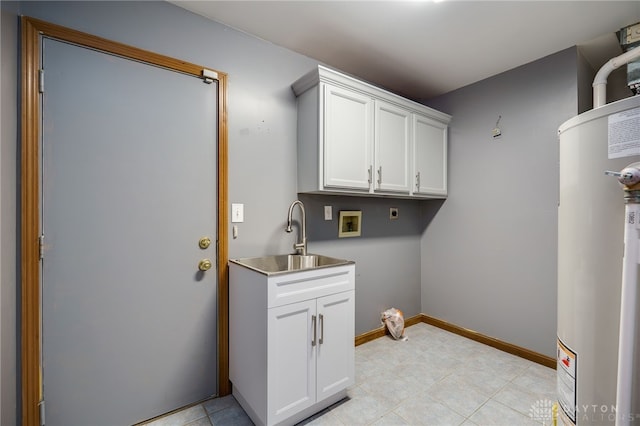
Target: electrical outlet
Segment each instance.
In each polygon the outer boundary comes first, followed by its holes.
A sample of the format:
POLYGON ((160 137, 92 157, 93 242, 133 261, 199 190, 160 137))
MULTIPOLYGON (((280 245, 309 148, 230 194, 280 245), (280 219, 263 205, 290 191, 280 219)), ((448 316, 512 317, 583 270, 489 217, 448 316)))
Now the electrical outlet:
POLYGON ((332 206, 328 205, 330 206, 324 206, 324 218, 327 222, 328 221, 332 220, 332 206))
POLYGON ((390 216, 389 216, 391 220, 393 220, 398 219, 399 213, 399 209, 397 208, 391 207, 390 210, 390 216))

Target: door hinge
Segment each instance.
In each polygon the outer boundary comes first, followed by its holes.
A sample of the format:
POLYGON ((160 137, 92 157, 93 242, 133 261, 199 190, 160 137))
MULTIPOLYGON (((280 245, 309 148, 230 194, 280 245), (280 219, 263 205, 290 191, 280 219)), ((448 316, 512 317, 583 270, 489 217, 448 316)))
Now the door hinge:
POLYGON ((39 425, 42 426, 46 425, 45 424, 45 402, 46 401, 42 400, 38 403, 40 422, 39 420, 39 425))
POLYGON ((44 93, 44 71, 45 70, 41 69, 39 71, 39 91, 40 93, 44 93))
POLYGON ((39 258, 41 261, 44 257, 44 235, 40 235, 38 239, 39 241, 39 258))

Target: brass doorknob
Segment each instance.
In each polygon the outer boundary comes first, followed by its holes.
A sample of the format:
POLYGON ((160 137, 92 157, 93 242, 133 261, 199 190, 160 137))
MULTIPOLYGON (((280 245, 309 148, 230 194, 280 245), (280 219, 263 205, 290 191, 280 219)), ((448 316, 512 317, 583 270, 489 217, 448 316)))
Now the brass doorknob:
POLYGON ((210 246, 211 242, 210 238, 208 237, 202 237, 199 241, 199 247, 202 249, 206 249, 210 246))
POLYGON ((199 262, 198 267, 200 271, 208 271, 212 266, 212 262, 208 259, 203 259, 199 262))

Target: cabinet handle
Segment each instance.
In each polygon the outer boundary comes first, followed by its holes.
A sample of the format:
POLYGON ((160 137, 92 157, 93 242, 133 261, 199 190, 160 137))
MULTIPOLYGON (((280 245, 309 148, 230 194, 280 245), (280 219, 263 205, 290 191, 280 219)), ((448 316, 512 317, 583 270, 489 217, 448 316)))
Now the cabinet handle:
POLYGON ((324 326, 323 327, 324 322, 323 320, 324 318, 322 314, 319 315, 320 325, 320 333, 319 344, 323 344, 324 326))
POLYGON ((382 182, 382 166, 380 166, 378 170, 378 184, 380 185, 382 182))
POLYGON ((416 177, 416 190, 420 191, 420 172, 417 172, 416 177))
POLYGON ((371 164, 368 170, 368 183, 370 187, 372 183, 372 170, 373 166, 371 164))
POLYGON ((316 346, 316 316, 314 315, 312 315, 312 322, 313 334, 313 338, 312 343, 311 341, 312 346, 316 346))

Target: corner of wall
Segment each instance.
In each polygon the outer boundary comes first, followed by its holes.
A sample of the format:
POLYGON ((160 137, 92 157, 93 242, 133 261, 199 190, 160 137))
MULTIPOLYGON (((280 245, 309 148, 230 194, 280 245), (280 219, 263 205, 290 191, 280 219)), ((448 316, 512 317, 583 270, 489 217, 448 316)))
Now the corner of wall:
POLYGON ((576 48, 576 58, 577 62, 576 66, 577 70, 578 88, 577 96, 578 102, 578 114, 584 112, 593 108, 593 97, 592 82, 595 76, 596 72, 582 53, 580 49, 576 48))
POLYGON ((2 76, 0 88, 1 95, 0 120, 1 124, 0 153, 0 361, 0 425, 18 424, 17 371, 17 324, 16 319, 17 307, 16 290, 17 286, 16 247, 16 212, 17 208, 16 193, 17 184, 16 180, 17 138, 17 123, 18 111, 17 94, 18 80, 17 76, 18 62, 18 19, 20 2, 4 2, 0 3, 1 19, 1 30, 0 37, 1 51, 0 72, 2 76))
MULTIPOLYGON (((583 46, 575 46, 577 58, 578 98, 578 114, 593 109, 593 93, 592 84, 596 74, 602 65, 603 65, 609 60, 621 54, 622 50, 618 46, 615 37, 609 36, 607 50, 603 49, 596 54, 590 53, 592 48, 587 45, 583 46)), ((627 80, 626 65, 612 71, 607 79, 607 103, 609 103, 629 97, 634 95, 627 85, 627 80)))
POLYGON ((558 168, 557 129, 562 122, 574 116, 577 111, 577 56, 574 48, 565 50, 430 100, 429 105, 451 114, 453 118, 449 130, 449 196, 430 221, 421 238, 421 309, 422 313, 548 356, 555 354, 558 168), (490 129, 500 115, 504 132, 499 140, 492 139, 490 129), (547 171, 539 179, 531 180, 521 169, 525 163, 527 169, 547 171))

